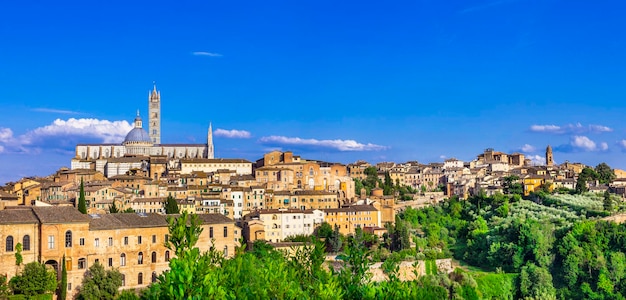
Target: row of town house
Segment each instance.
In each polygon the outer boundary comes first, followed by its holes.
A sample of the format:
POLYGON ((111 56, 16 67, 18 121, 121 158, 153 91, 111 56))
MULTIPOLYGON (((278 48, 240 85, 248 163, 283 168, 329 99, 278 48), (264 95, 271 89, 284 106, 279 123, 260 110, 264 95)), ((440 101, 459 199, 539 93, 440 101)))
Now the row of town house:
MULTIPOLYGON (((68 296, 76 293, 87 269, 97 261, 106 268, 116 268, 123 274, 123 289, 143 288, 154 282, 159 274, 168 268, 169 261, 175 253, 164 245, 168 238, 168 215, 127 213, 95 215, 84 215, 72 207, 21 207, 0 209, 0 273, 11 278, 20 270, 20 266, 16 266, 15 253, 17 244, 21 242, 22 248, 23 264, 38 261, 50 266, 56 270, 60 277, 61 265, 64 256, 68 277, 68 296)), ((207 251, 212 246, 228 257, 233 255, 241 234, 234 221, 220 214, 199 214, 203 230, 197 245, 203 251, 207 251)))

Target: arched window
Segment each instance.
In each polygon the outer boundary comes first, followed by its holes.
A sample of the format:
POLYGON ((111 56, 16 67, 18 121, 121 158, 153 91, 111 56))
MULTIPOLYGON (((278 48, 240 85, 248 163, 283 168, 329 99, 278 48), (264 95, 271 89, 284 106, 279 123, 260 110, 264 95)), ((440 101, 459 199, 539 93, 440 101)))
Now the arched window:
POLYGON ((125 286, 125 276, 126 275, 122 274, 122 286, 125 286))
POLYGON ((167 263, 170 259, 170 253, 169 251, 165 251, 165 260, 167 263))
POLYGON ((156 272, 152 272, 152 281, 153 283, 157 281, 157 274, 156 272))
POLYGON ((138 281, 137 279, 138 285, 144 284, 143 283, 143 273, 139 272, 141 273, 138 273, 138 281))
POLYGON ((138 257, 138 264, 143 264, 143 253, 141 252, 139 252, 138 257))
POLYGON ((65 234, 65 247, 72 247, 72 233, 69 229, 65 234))
POLYGON ((226 257, 228 256, 228 246, 225 246, 224 249, 224 254, 223 252, 225 258, 226 257))
POLYGON ((10 252, 14 251, 14 241, 12 236, 8 236, 6 239, 6 252, 10 252))
POLYGON ((152 263, 156 263, 157 261, 157 254, 156 252, 152 252, 151 258, 152 257, 151 261, 152 263))
POLYGON ((120 266, 125 266, 126 264, 126 256, 123 252, 120 256, 120 266))
POLYGON ((312 176, 314 175, 314 171, 312 167, 310 167, 309 171, 309 175, 312 176))
POLYGON ((25 235, 23 238, 23 243, 22 241, 23 246, 23 250, 26 251, 30 251, 30 237, 29 235, 25 235))

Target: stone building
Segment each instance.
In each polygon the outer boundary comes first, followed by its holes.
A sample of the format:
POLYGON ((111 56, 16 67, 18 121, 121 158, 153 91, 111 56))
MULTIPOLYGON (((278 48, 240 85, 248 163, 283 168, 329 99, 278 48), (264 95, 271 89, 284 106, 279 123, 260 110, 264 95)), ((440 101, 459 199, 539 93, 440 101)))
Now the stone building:
MULTIPOLYGON (((39 261, 54 268, 60 277, 60 264, 65 256, 68 282, 68 295, 72 296, 76 293, 88 268, 96 262, 100 263, 106 268, 116 268, 123 274, 123 289, 144 288, 156 279, 159 274, 168 268, 168 262, 174 255, 173 251, 165 247, 165 242, 168 238, 168 228, 167 215, 139 213, 140 214, 124 213, 120 214, 84 215, 72 207, 24 207, 0 210, 0 274, 6 274, 9 279, 17 274, 18 269, 15 264, 15 248, 18 242, 22 244, 23 250, 24 264, 35 261, 39 261)), ((197 245, 201 251, 207 251, 212 246, 227 257, 232 257, 240 234, 231 219, 219 214, 198 214, 203 230, 197 245)))

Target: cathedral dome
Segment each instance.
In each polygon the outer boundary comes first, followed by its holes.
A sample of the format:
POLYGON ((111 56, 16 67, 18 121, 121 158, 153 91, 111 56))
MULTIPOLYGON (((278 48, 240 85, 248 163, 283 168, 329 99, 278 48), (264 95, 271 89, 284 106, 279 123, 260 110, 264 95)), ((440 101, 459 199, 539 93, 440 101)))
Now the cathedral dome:
POLYGON ((133 128, 126 136, 124 140, 124 144, 128 143, 129 142, 133 142, 138 143, 136 142, 147 143, 151 143, 151 140, 149 134, 142 128, 133 128))
POLYGON ((152 144, 152 141, 148 133, 142 127, 142 121, 139 115, 139 112, 137 112, 137 115, 134 121, 135 126, 126 136, 123 143, 124 145, 133 144, 152 144))

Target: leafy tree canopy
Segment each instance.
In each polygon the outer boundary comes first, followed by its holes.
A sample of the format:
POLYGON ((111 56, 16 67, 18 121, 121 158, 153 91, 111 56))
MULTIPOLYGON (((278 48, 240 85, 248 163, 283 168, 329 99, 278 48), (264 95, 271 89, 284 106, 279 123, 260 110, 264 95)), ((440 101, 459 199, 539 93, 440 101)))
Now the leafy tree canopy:
POLYGON ((79 294, 78 294, 77 298, 86 300, 109 299, 113 299, 117 296, 119 287, 122 285, 122 274, 116 269, 105 270, 103 266, 98 261, 91 266, 83 279, 79 294))
POLYGON ((53 292, 56 290, 57 286, 56 272, 52 269, 41 263, 37 262, 33 262, 26 264, 22 273, 10 279, 9 285, 14 294, 22 294, 28 296, 32 296, 42 294, 48 294, 53 292))

